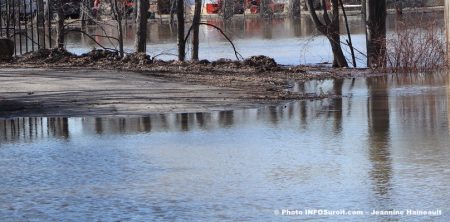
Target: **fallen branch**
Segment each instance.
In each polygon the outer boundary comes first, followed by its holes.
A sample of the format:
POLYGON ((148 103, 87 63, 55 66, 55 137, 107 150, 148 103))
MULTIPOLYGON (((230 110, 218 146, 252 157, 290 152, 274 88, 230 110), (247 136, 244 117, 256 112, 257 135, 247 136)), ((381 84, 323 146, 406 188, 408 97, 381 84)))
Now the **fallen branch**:
POLYGON ((94 37, 97 36, 99 37, 110 38, 117 40, 118 40, 113 37, 107 36, 95 35, 91 35, 84 31, 76 29, 66 29, 64 34, 66 34, 70 32, 79 32, 86 35, 89 38, 93 41, 99 46, 105 50, 115 51, 118 52, 118 50, 116 49, 109 48, 104 46, 97 41, 96 41, 94 37))
MULTIPOLYGON (((232 41, 224 32, 220 27, 208 23, 200 22, 197 24, 202 25, 210 26, 218 30, 228 41, 232 46, 235 54, 236 58, 238 61, 242 59, 242 60, 244 59, 242 55, 238 52, 233 42, 232 41)), ((194 23, 189 29, 187 34, 184 40, 184 42, 187 42, 188 39, 191 31, 193 29, 194 23)))

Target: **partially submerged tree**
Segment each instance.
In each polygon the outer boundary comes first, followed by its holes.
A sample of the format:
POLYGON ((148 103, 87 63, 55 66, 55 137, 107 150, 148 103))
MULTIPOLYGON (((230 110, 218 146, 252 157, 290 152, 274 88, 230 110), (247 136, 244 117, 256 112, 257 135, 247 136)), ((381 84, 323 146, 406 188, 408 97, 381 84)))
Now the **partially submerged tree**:
POLYGON ((185 59, 185 42, 184 37, 185 27, 184 8, 184 0, 177 0, 177 28, 178 50, 178 60, 180 61, 184 61, 185 59))
POLYGON ((366 33, 367 55, 367 63, 368 67, 385 67, 386 63, 386 0, 365 0, 366 3, 365 8, 366 33))
MULTIPOLYGON (((320 20, 316 12, 314 5, 314 0, 307 0, 307 4, 310 15, 315 25, 319 32, 326 36, 330 43, 332 50, 334 59, 333 60, 333 67, 348 67, 348 64, 342 50, 340 42, 339 19, 339 13, 338 0, 331 0, 332 8, 332 12, 330 16, 326 8, 327 7, 323 7, 323 21, 320 20)), ((325 0, 322 0, 322 5, 325 6, 325 0)))
POLYGON ((231 19, 234 15, 235 1, 233 0, 223 0, 222 3, 222 8, 221 8, 223 19, 226 20, 231 19))
POLYGON ((57 36, 56 40, 57 44, 56 48, 64 48, 64 22, 65 18, 64 14, 63 5, 62 1, 57 1, 55 6, 56 14, 57 25, 56 26, 57 36))
POLYGON ((116 19, 117 24, 118 34, 119 52, 120 57, 124 58, 124 47, 123 20, 123 16, 125 13, 125 8, 122 1, 120 0, 109 0, 110 6, 111 4, 112 14, 115 21, 116 19))
POLYGON ((82 0, 80 4, 80 10, 81 16, 80 14, 81 19, 81 23, 82 27, 85 27, 87 25, 92 25, 94 24, 93 17, 92 9, 94 6, 94 1, 92 0, 82 0))
POLYGON ((202 0, 195 0, 194 16, 193 19, 192 26, 193 31, 192 44, 192 60, 199 60, 199 29, 201 17, 201 14, 202 0))
POLYGON ((271 0, 261 0, 260 5, 260 16, 264 18, 272 18, 273 12, 271 8, 269 7, 270 1, 271 0))
POLYGON ((145 53, 146 51, 147 26, 148 15, 149 1, 150 0, 137 0, 137 4, 136 27, 136 34, 135 43, 134 47, 136 52, 141 52, 145 53))
POLYGON ((36 22, 38 27, 42 28, 44 24, 44 1, 42 0, 37 0, 36 3, 37 8, 36 17, 36 22))
POLYGON ((300 18, 301 14, 301 0, 289 0, 288 7, 288 15, 292 18, 296 18, 294 19, 300 18))

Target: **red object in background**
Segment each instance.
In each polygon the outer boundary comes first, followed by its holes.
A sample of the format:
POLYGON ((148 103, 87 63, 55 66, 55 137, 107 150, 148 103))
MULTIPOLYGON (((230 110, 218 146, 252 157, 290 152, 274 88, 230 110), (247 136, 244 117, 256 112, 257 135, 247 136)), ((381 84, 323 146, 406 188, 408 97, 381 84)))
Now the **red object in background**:
POLYGON ((274 13, 282 13, 284 10, 284 4, 282 3, 271 3, 270 5, 269 3, 269 6, 272 10, 274 13))
MULTIPOLYGON (((123 4, 127 7, 133 7, 134 5, 133 1, 131 0, 123 0, 123 4)), ((100 4, 101 1, 99 0, 95 0, 94 3, 94 7, 98 8, 100 4)))
POLYGON ((217 14, 219 12, 220 8, 219 4, 209 3, 207 3, 206 6, 206 10, 208 14, 217 14))
POLYGON ((252 14, 256 14, 259 13, 259 6, 253 5, 250 6, 250 11, 252 14))

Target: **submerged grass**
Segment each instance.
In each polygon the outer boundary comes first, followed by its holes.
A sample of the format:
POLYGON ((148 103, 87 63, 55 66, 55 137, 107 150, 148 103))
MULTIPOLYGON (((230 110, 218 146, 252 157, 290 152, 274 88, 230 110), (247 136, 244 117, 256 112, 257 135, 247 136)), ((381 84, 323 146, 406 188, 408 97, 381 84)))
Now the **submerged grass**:
POLYGON ((430 17, 420 16, 419 18, 413 19, 407 19, 401 20, 396 23, 395 31, 388 33, 386 42, 387 48, 386 58, 387 66, 387 71, 397 73, 427 72, 441 70, 447 68, 447 60, 445 38, 445 31, 443 27, 435 16, 430 17))

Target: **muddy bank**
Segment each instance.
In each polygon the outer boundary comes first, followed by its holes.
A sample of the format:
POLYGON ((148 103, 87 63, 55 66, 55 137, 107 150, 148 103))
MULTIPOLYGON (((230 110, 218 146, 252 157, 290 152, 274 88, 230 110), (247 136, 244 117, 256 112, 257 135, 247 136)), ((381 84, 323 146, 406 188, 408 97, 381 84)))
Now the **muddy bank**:
POLYGON ((60 116, 143 115, 150 113, 179 112, 198 112, 256 107, 266 104, 276 104, 299 99, 318 99, 335 95, 319 95, 290 92, 289 88, 296 82, 306 81, 311 79, 342 78, 365 75, 370 72, 366 70, 344 69, 333 69, 325 67, 308 67, 304 66, 286 67, 278 65, 273 59, 262 56, 255 56, 242 61, 220 60, 211 62, 204 60, 196 62, 161 61, 142 54, 131 54, 121 60, 115 52, 96 50, 80 56, 76 56, 64 50, 42 50, 16 59, 11 62, 2 64, 0 71, 0 96, 3 100, 32 105, 10 110, 0 110, 0 116, 60 116))

